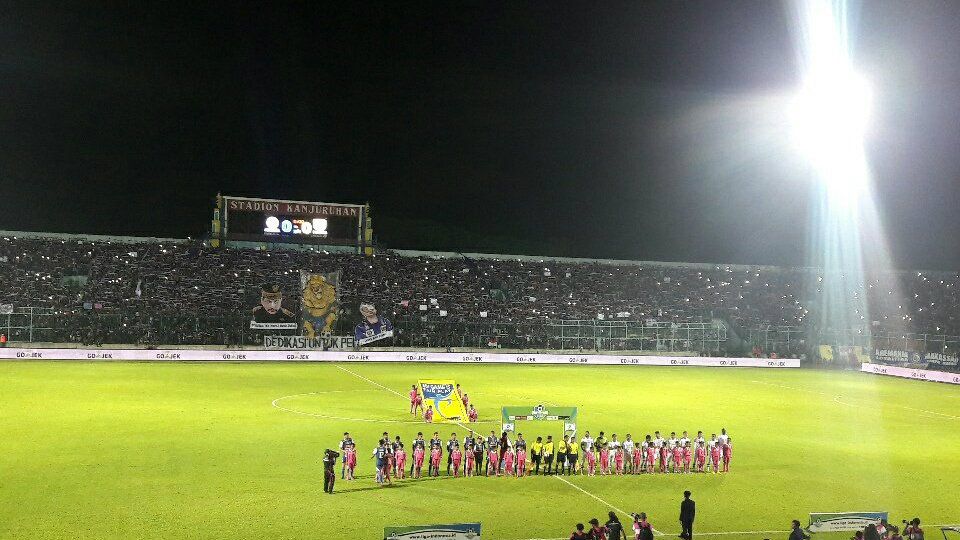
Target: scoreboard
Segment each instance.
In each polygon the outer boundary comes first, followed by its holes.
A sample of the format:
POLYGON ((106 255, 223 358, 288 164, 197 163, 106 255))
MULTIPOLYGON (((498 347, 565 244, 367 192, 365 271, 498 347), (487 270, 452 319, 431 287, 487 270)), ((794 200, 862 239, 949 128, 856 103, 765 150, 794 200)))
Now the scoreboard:
POLYGON ((246 241, 255 242, 361 246, 365 244, 368 221, 368 207, 364 205, 282 200, 221 196, 218 200, 218 207, 214 217, 214 227, 220 229, 220 237, 227 241, 246 241))

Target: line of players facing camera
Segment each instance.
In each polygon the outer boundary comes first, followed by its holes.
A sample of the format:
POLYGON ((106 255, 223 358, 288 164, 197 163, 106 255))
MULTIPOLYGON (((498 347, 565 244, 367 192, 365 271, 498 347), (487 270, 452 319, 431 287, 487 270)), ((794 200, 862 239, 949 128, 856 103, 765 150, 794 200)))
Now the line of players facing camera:
MULTIPOLYGON (((658 430, 637 444, 629 433, 622 443, 614 433, 608 441, 603 431, 594 439, 587 430, 578 445, 574 437, 565 435, 561 441, 554 442, 552 436, 538 437, 530 445, 519 432, 512 442, 505 431, 498 438, 492 430, 486 438, 476 436, 472 430, 460 443, 455 432, 444 442, 436 431, 428 441, 420 431, 411 444, 410 477, 421 478, 423 465, 427 464, 426 476, 439 476, 443 455, 446 448, 446 474, 454 476, 512 476, 521 477, 533 474, 544 474, 579 474, 594 475, 658 473, 728 472, 732 455, 732 440, 723 428, 719 437, 714 433, 708 441, 699 430, 695 438, 690 439, 685 430, 679 439, 674 431, 665 440, 658 430)), ((376 460, 377 483, 389 483, 391 476, 404 479, 408 455, 399 435, 392 441, 385 431, 370 457, 376 460)), ((339 444, 343 453, 341 477, 348 480, 354 479, 357 462, 356 444, 347 432, 339 444)))

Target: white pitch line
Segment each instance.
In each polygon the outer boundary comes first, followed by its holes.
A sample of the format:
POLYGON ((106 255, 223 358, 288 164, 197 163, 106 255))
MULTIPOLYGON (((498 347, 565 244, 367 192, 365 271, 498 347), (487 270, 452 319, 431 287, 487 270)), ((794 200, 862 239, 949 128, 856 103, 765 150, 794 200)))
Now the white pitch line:
MULTIPOLYGON (((750 382, 771 386, 821 395, 822 396, 831 397, 831 394, 805 388, 754 380, 750 382)), ((914 411, 956 420, 960 420, 960 416, 957 416, 930 410, 916 408, 895 404, 888 404, 886 405, 914 411)), ((871 406, 867 406, 844 402, 840 400, 842 396, 833 396, 833 401, 839 404, 856 408, 871 409, 871 406)))
MULTIPOLYGON (((561 476, 553 475, 554 478, 570 486, 584 494, 596 500, 605 506, 614 510, 623 515, 629 515, 629 513, 615 506, 595 495, 585 490, 562 477, 561 476)), ((655 529, 653 529, 654 534, 662 535, 665 534, 655 529)))

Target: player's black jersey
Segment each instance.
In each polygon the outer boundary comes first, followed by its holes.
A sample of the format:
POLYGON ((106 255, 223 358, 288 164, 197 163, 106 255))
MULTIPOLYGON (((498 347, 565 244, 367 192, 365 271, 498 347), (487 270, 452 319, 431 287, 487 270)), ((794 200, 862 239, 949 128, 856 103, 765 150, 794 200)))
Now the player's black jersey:
POLYGON ((424 450, 426 442, 427 441, 425 441, 421 439, 415 439, 412 444, 412 448, 415 450, 419 448, 424 450))

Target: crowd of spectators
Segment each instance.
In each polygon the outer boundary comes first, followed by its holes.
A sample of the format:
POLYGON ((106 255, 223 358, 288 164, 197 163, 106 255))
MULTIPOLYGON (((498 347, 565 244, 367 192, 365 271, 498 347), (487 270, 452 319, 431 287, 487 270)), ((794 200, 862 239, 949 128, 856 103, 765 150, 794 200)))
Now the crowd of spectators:
MULTIPOLYGON (((372 302, 388 317, 446 324, 521 325, 526 343, 536 343, 547 334, 540 329, 547 320, 594 320, 684 324, 721 319, 736 329, 788 326, 805 328, 818 324, 817 301, 823 277, 815 269, 704 265, 537 261, 531 259, 405 256, 387 251, 370 257, 319 250, 266 250, 231 248, 214 249, 196 241, 107 242, 73 238, 0 237, 0 304, 51 309, 56 316, 53 323, 72 340, 163 342, 189 334, 194 341, 221 343, 239 342, 230 318, 243 319, 256 304, 262 283, 277 283, 286 296, 285 305, 299 305, 300 270, 318 273, 340 271, 339 294, 343 320, 354 321, 359 302, 372 302), (158 320, 163 320, 164 335, 158 335, 158 320), (92 331, 102 317, 104 330, 92 331)), ((868 277, 851 295, 869 305, 869 319, 856 310, 864 325, 901 331, 960 335, 958 275, 946 273, 890 272, 868 277)), ((415 332, 428 332, 422 324, 415 332)))

